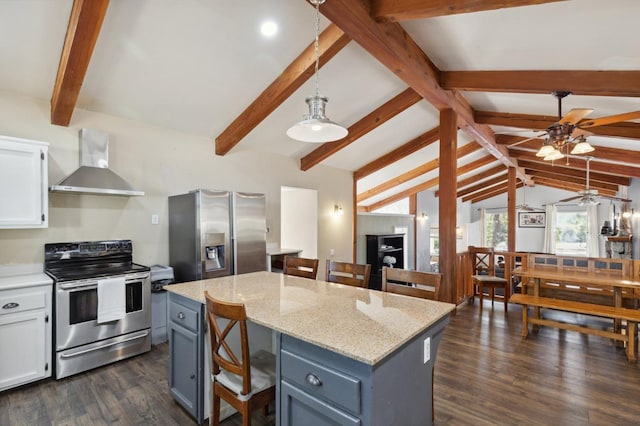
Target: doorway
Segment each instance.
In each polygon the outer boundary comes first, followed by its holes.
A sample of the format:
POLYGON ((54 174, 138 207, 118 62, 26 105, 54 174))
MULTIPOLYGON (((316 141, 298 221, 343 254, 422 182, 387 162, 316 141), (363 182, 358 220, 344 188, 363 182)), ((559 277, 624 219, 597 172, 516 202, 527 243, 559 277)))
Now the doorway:
POLYGON ((295 249, 303 249, 299 256, 310 258, 317 258, 318 247, 318 197, 317 190, 282 186, 281 189, 281 225, 280 223, 281 234, 280 243, 282 248, 295 249))

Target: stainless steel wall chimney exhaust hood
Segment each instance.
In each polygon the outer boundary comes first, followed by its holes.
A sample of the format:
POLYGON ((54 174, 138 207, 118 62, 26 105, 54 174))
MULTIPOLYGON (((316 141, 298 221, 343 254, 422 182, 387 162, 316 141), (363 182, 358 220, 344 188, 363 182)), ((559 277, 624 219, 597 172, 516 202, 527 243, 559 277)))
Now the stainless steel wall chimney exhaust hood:
POLYGON ((136 196, 144 195, 143 191, 134 190, 130 184, 108 168, 108 153, 109 135, 101 131, 82 128, 79 133, 80 137, 80 168, 57 184, 50 187, 51 192, 62 192, 103 195, 136 196))

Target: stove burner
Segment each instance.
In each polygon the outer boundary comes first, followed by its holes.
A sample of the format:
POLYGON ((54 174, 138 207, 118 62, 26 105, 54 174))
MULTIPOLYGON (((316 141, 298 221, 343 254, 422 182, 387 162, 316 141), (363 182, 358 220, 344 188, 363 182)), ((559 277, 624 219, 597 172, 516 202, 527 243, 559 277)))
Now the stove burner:
POLYGON ((107 241, 51 243, 45 244, 45 271, 58 282, 86 279, 128 274, 139 272, 148 272, 150 268, 132 262, 132 240, 110 240, 107 241))

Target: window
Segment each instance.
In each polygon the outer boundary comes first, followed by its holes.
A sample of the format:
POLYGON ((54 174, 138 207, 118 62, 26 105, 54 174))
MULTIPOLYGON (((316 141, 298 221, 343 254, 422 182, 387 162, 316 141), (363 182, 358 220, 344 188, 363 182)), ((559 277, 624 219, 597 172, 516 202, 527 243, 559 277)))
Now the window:
POLYGON ((587 256, 587 251, 588 223, 586 211, 556 211, 556 226, 554 231, 555 237, 556 254, 570 256, 587 256))
POLYGON ((485 238, 484 245, 487 247, 492 247, 498 251, 507 251, 508 220, 506 211, 493 211, 491 212, 486 212, 484 218, 485 218, 484 225, 484 234, 485 238))

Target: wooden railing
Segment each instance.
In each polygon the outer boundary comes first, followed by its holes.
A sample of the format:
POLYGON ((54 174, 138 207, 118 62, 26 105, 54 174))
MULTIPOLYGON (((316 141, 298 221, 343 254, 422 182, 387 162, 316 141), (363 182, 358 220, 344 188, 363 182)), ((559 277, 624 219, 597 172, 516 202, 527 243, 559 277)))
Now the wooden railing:
MULTIPOLYGON (((456 257, 456 304, 460 304, 472 296, 474 290, 471 277, 473 273, 472 258, 471 253, 467 252, 458 253, 456 257)), ((515 278, 512 273, 514 268, 521 265, 526 266, 528 253, 524 252, 495 252, 496 257, 502 256, 504 260, 504 277, 511 277, 512 283, 515 283, 515 278)))

